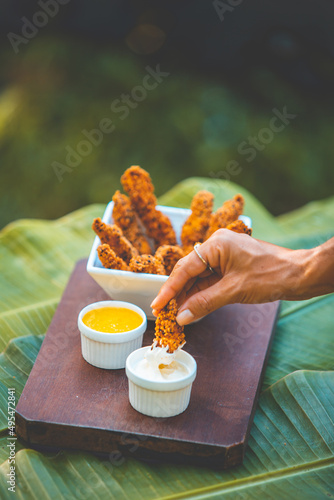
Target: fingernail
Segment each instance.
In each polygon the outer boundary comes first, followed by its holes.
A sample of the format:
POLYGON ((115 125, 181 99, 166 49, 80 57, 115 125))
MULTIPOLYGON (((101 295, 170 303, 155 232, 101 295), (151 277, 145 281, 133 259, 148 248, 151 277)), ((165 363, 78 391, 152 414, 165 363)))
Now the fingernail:
POLYGON ((154 309, 152 311, 153 316, 157 317, 158 315, 158 310, 154 309))
POLYGON ((177 315, 176 319, 179 325, 181 326, 189 323, 194 319, 194 315, 193 314, 189 309, 185 309, 177 315))
POLYGON ((155 307, 155 305, 157 301, 157 299, 155 298, 150 305, 150 306, 153 310, 155 307))

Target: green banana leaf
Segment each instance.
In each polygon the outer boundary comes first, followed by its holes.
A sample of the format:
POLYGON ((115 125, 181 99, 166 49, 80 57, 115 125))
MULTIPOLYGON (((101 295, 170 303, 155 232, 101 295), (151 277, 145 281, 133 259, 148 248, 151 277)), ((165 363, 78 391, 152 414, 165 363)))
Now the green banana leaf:
POLYGON ((334 197, 330 198, 330 199, 312 202, 297 210, 281 216, 276 219, 285 232, 296 235, 309 237, 312 234, 317 234, 328 231, 330 227, 333 231, 334 225, 334 197))
POLYGON ((75 261, 88 255, 93 239, 91 224, 93 218, 103 215, 104 207, 100 205, 93 205, 75 212, 56 221, 46 222, 35 220, 22 220, 8 225, 0 232, 0 274, 1 278, 0 297, 0 350, 4 349, 11 338, 25 335, 45 333, 67 282, 75 261))
MULTIPOLYGON (((131 500, 135 498, 146 500, 160 498, 285 498, 323 498, 334 494, 333 476, 334 472, 334 371, 317 371, 301 370, 285 376, 262 393, 252 428, 249 444, 243 465, 224 472, 203 468, 166 464, 150 464, 119 456, 116 461, 108 457, 100 458, 88 453, 76 453, 63 451, 59 453, 47 454, 19 447, 16 454, 17 492, 24 499, 74 498, 121 499, 131 500)), ((35 345, 35 337, 30 336, 13 340, 10 347, 20 343, 20 349, 15 349, 12 355, 17 367, 31 362, 30 346, 35 345)), ((3 433, 1 439, 1 456, 5 459, 0 469, 0 498, 9 498, 7 487, 8 462, 6 458, 6 447, 7 435, 3 433)), ((19 387, 23 387, 27 374, 18 368, 16 375, 19 387)), ((6 372, 10 359, 2 359, 1 365, 6 372)))
MULTIPOLYGON (((16 441, 16 496, 23 499, 138 499, 175 498, 278 499, 312 499, 327 498, 334 495, 334 376, 332 356, 334 345, 333 318, 334 294, 306 301, 283 303, 280 317, 243 465, 224 471, 181 465, 147 463, 124 457, 101 457, 88 453, 76 452, 43 453, 26 448, 24 442, 16 441)), ((90 228, 93 218, 102 214, 104 206, 96 205, 85 208, 56 221, 19 221, 8 226, 0 233, 0 273, 1 277, 0 300, 0 336, 3 352, 0 356, 0 465, 0 499, 11 498, 12 492, 8 491, 8 475, 7 393, 8 387, 14 387, 18 400, 38 352, 45 332, 76 260, 88 255, 94 236, 90 228)), ((162 205, 189 206, 192 195, 199 189, 208 189, 214 193, 217 205, 237 192, 241 192, 246 198, 245 214, 252 216, 255 236, 295 247, 318 245, 320 232, 322 238, 333 234, 333 226, 320 221, 321 230, 315 237, 313 232, 310 239, 304 231, 293 238, 293 216, 289 224, 280 218, 275 219, 248 193, 239 186, 219 180, 194 178, 180 184, 159 200, 162 205)), ((324 202, 318 217, 327 210, 324 202)), ((307 211, 297 219, 307 219, 307 211)), ((327 214, 323 219, 330 223, 327 214)))
POLYGON ((33 336, 29 336, 23 337, 10 341, 6 349, 0 356, 0 433, 7 429, 7 408, 8 388, 14 389, 17 402, 32 368, 44 338, 44 335, 33 336))

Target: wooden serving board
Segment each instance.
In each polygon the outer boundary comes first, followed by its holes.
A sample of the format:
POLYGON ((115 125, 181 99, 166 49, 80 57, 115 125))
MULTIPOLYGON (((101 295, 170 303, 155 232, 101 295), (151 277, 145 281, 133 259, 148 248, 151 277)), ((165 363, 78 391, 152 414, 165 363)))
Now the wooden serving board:
MULTIPOLYGON (((198 365, 197 377, 193 385, 189 407, 183 414, 169 418, 155 418, 142 415, 132 408, 128 399, 128 384, 124 369, 118 370, 106 370, 93 367, 84 360, 81 354, 80 335, 77 326, 77 315, 84 306, 95 301, 109 298, 85 271, 86 261, 80 261, 76 266, 55 314, 16 409, 16 433, 31 446, 39 448, 66 448, 129 455, 150 459, 159 458, 209 464, 224 467, 240 464, 243 458, 269 351, 279 307, 279 302, 259 305, 245 305, 237 304, 223 307, 194 325, 185 328, 187 342, 184 349, 193 355, 198 365)), ((155 322, 150 321, 144 337, 144 346, 152 343, 155 322)))

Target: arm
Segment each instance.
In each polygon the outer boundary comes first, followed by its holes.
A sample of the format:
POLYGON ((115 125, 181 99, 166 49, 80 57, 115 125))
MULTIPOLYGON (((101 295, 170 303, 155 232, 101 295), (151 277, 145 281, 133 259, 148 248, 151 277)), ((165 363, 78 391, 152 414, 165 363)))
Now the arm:
POLYGON ((304 262, 300 290, 301 299, 305 299, 334 292, 334 238, 332 238, 325 243, 319 246, 309 250, 294 251, 304 253, 304 262))
POLYGON ((299 300, 334 292, 334 238, 320 246, 309 250, 291 250, 224 229, 217 231, 205 242, 200 247, 200 253, 215 271, 213 275, 207 270, 194 251, 179 261, 152 304, 154 314, 172 298, 176 297, 179 307, 179 311, 177 319, 180 324, 187 324, 196 319, 200 318, 222 306, 231 303, 258 303, 269 302, 280 299, 285 300, 299 300))

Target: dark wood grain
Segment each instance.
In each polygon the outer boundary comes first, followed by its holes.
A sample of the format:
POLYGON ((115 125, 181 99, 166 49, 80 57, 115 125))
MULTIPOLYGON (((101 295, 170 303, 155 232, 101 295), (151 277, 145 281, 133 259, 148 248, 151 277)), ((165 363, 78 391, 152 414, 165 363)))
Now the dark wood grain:
MULTIPOLYGON (((185 329, 187 343, 185 349, 197 360, 198 372, 193 387, 189 407, 183 414, 170 418, 156 418, 144 416, 133 409, 128 401, 128 385, 125 370, 105 370, 93 367, 82 358, 79 332, 77 328, 77 317, 80 310, 86 305, 97 300, 109 299, 105 293, 86 272, 86 261, 80 261, 74 271, 55 314, 16 409, 16 433, 31 446, 59 447, 109 453, 118 450, 122 453, 146 458, 159 457, 175 460, 209 463, 224 467, 240 464, 243 458, 279 308, 279 302, 259 305, 245 305, 237 304, 224 307, 185 329)), ((152 344, 154 323, 150 321, 144 337, 144 345, 152 344)))

